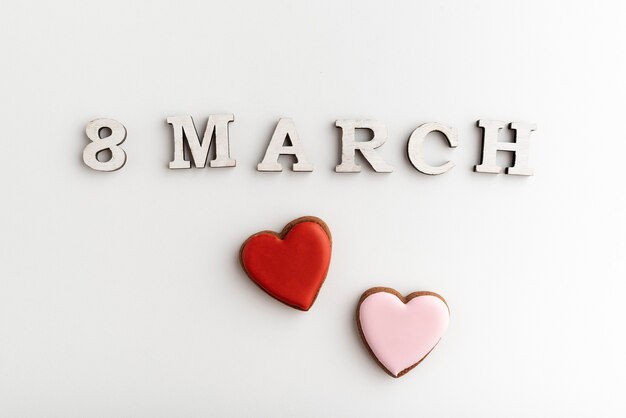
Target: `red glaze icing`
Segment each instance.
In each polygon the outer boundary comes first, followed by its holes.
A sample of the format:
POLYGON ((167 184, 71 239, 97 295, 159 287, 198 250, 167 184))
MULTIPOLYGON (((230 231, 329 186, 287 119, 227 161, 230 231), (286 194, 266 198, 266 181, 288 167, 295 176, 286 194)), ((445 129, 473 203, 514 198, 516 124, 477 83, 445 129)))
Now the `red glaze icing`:
POLYGON ((244 268, 249 277, 271 296, 295 308, 306 311, 311 307, 315 300, 327 273, 330 261, 332 247, 330 237, 321 225, 312 221, 305 221, 296 224, 287 232, 283 239, 277 234, 270 232, 261 232, 250 237, 244 244, 241 251, 241 260, 244 268))

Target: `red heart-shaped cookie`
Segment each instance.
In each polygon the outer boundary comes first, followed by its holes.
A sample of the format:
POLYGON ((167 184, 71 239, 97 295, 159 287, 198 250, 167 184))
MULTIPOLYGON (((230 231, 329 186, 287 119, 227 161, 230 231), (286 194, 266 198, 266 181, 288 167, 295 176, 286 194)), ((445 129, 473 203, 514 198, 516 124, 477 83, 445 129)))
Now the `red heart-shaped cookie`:
POLYGON ((330 262, 332 247, 332 241, 331 234, 327 226, 321 219, 306 215, 291 222, 279 233, 271 231, 263 231, 255 234, 248 238, 241 247, 240 256, 241 263, 247 275, 268 294, 280 301, 292 307, 305 311, 309 310, 314 302, 327 274, 330 262))

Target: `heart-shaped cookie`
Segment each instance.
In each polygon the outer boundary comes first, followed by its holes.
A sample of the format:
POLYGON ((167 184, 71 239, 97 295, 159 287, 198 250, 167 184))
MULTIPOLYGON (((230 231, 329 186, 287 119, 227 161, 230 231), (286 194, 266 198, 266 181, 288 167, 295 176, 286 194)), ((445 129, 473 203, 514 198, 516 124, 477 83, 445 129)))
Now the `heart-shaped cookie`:
POLYGON ((245 241, 241 247, 240 256, 241 263, 246 273, 257 285, 274 298, 294 308, 305 311, 309 310, 314 302, 327 274, 330 262, 332 247, 332 241, 331 234, 327 226, 321 219, 306 215, 291 222, 279 233, 271 231, 264 231, 254 234, 245 241))
POLYGON ((383 369, 394 378, 401 377, 420 363, 432 350, 440 340, 448 325, 449 319, 449 309, 443 297, 433 292, 414 292, 405 297, 393 289, 384 287, 376 287, 368 290, 361 296, 356 313, 359 332, 365 344, 372 355, 383 369))

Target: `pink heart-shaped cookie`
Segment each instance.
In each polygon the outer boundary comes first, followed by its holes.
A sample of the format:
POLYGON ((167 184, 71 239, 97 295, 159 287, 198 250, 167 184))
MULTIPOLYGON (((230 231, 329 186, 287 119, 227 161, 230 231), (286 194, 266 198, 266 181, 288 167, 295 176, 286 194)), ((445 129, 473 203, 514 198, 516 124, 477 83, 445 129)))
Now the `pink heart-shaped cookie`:
POLYGON ((450 312, 445 300, 438 294, 431 292, 415 292, 405 297, 393 289, 382 287, 376 287, 368 290, 362 295, 357 308, 357 322, 360 334, 369 351, 385 371, 393 377, 401 377, 420 363, 432 350, 440 340, 448 325, 450 312))

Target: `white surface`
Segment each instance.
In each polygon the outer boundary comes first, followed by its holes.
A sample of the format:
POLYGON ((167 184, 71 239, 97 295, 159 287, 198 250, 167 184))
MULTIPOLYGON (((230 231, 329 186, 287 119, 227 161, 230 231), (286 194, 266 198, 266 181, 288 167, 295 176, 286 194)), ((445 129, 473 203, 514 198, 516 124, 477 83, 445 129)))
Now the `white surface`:
POLYGON ((373 416, 468 417, 625 417, 626 336, 623 329, 625 280, 624 115, 626 83, 624 7, 618 2, 479 2, 415 2, 399 5, 383 2, 192 2, 56 2, 36 5, 15 1, 0 5, 1 203, 0 214, 0 416, 9 417, 373 416), (428 359, 403 379, 392 380, 370 358, 357 336, 353 314, 359 295, 373 285, 387 285, 403 292, 432 289, 446 297, 453 313, 448 334, 428 359), (334 250, 329 276, 312 311, 302 314, 271 299, 246 278, 237 261, 239 245, 250 233, 267 228, 279 230, 290 219, 307 214, 323 217, 333 230, 334 250), (166 116, 190 113, 202 128, 209 113, 235 113, 230 135, 237 169, 167 170, 173 147, 166 116), (531 147, 532 178, 472 173, 479 160, 480 131, 473 125, 479 117, 538 123, 531 147), (393 174, 337 174, 332 171, 339 160, 338 118, 377 118, 387 123, 390 139, 379 151, 394 168, 393 174), (128 130, 126 167, 115 173, 95 173, 81 162, 85 123, 96 116, 120 119, 128 130), (312 173, 260 173, 255 171, 279 117, 292 117, 316 170, 312 173), (427 140, 432 164, 453 158, 456 168, 437 178, 419 174, 406 159, 406 140, 416 125, 435 120, 458 128, 460 146, 453 151, 439 139, 427 140))

